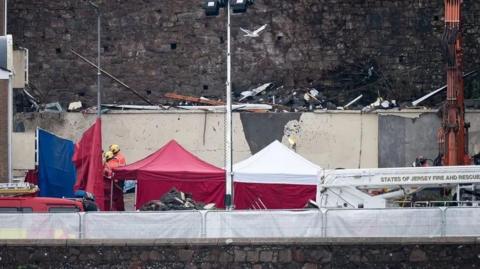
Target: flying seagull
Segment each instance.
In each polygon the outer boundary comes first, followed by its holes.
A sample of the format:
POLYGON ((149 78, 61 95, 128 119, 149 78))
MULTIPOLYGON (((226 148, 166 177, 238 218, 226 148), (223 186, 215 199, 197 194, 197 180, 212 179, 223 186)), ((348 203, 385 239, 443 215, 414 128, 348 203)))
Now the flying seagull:
POLYGON ((258 37, 260 32, 264 30, 266 28, 267 24, 266 24, 253 31, 248 30, 241 28, 240 29, 245 33, 247 33, 243 36, 250 37, 258 37))

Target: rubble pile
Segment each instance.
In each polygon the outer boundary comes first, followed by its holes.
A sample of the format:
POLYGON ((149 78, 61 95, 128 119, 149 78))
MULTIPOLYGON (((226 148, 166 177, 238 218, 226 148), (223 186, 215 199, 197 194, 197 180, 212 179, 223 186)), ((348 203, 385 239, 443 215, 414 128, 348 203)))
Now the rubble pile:
MULTIPOLYGON (((272 106, 271 112, 301 112, 319 110, 342 110, 346 109, 361 110, 368 112, 377 109, 389 109, 398 107, 396 100, 383 99, 382 95, 388 96, 392 92, 389 80, 383 76, 375 62, 371 61, 360 61, 350 64, 345 64, 338 68, 322 75, 324 78, 320 84, 309 87, 301 87, 291 88, 271 82, 265 83, 251 89, 233 92, 233 102, 236 104, 266 104, 272 106)), ((182 101, 177 94, 176 102, 170 103, 173 106, 194 105, 193 97, 184 97, 182 101)), ((210 95, 208 99, 204 97, 196 98, 202 103, 207 103, 200 100, 210 100, 210 102, 218 102, 221 98, 210 95)), ((173 94, 169 93, 166 97, 173 94)))
POLYGON ((215 204, 211 203, 206 205, 200 202, 194 201, 191 194, 182 192, 174 188, 173 188, 159 199, 161 200, 152 200, 144 204, 140 209, 140 211, 159 211, 182 210, 209 210, 215 208, 215 204))
POLYGON ((294 88, 288 89, 282 85, 278 86, 273 83, 267 83, 251 90, 241 92, 240 95, 234 95, 234 101, 238 103, 245 103, 268 104, 272 105, 275 112, 289 112, 312 111, 316 109, 337 109, 337 106, 326 98, 321 92, 314 88, 294 88))
POLYGON ((268 83, 249 91, 242 92, 240 98, 235 99, 239 102, 244 101, 247 95, 247 102, 262 103, 267 103, 275 105, 281 105, 275 110, 304 111, 323 110, 364 109, 367 105, 369 110, 372 108, 389 109, 397 106, 395 101, 384 100, 381 95, 388 95, 391 91, 389 82, 378 69, 376 62, 365 60, 359 60, 351 64, 344 64, 337 68, 322 75, 324 78, 321 83, 311 87, 297 88, 288 89, 282 85, 277 86, 272 83, 268 83))
MULTIPOLYGON (((397 103, 395 97, 402 99, 397 90, 393 89, 391 85, 395 85, 395 79, 388 77, 382 72, 382 68, 372 59, 357 59, 351 62, 346 62, 329 71, 325 71, 316 82, 310 80, 308 87, 290 87, 273 82, 263 83, 249 89, 234 89, 232 109, 236 111, 242 110, 252 112, 302 112, 324 110, 360 110, 365 113, 380 109, 384 110, 397 108, 416 107, 425 100, 445 90, 447 86, 443 86, 416 100, 409 102, 397 103)), ((113 110, 123 109, 146 110, 165 110, 169 109, 219 111, 225 111, 225 96, 188 96, 173 92, 166 92, 160 102, 163 104, 154 104, 146 97, 116 78, 104 71, 106 75, 110 77, 128 90, 132 92, 149 105, 102 104, 102 109, 113 110)), ((29 111, 61 112, 65 111, 59 102, 44 104, 40 101, 40 91, 33 86, 23 92, 23 103, 19 105, 21 110, 25 102, 30 104, 29 111)), ((85 113, 96 113, 96 107, 85 107, 80 100, 69 104, 67 111, 81 111, 85 113)), ((475 100, 465 102, 466 107, 475 108, 480 107, 480 102, 475 100)), ((479 91, 469 90, 466 96, 477 97, 479 91)), ((474 70, 464 75, 465 78, 477 75, 478 71, 474 70)), ((83 59, 84 57, 72 51, 83 59)))

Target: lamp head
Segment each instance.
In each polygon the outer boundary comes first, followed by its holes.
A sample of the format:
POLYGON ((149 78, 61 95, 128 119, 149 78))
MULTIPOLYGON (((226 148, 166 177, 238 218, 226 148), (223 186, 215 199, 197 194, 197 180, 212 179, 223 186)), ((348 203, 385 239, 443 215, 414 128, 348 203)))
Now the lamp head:
POLYGON ((98 11, 99 9, 98 5, 92 2, 93 1, 88 1, 89 4, 98 11))
POLYGON ((253 4, 255 2, 252 0, 229 0, 232 8, 233 13, 245 13, 247 9, 247 7, 253 4))
POLYGON ((208 16, 215 16, 219 15, 220 4, 219 3, 217 0, 204 0, 204 4, 205 14, 208 16))

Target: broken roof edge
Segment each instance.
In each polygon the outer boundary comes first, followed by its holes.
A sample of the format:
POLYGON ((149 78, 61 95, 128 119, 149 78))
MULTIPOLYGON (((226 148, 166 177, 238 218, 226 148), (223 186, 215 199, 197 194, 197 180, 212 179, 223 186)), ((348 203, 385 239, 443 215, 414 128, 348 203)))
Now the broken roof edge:
POLYGON ((427 108, 406 108, 404 109, 380 109, 374 110, 367 112, 359 110, 317 110, 310 112, 299 112, 302 113, 327 114, 362 114, 366 115, 371 114, 395 114, 422 113, 434 113, 438 112, 439 109, 427 108))
MULTIPOLYGON (((264 113, 279 114, 285 113, 320 114, 359 114, 369 115, 367 114, 376 115, 401 115, 417 113, 437 113, 440 109, 434 109, 427 108, 423 109, 415 109, 389 110, 378 110, 366 113, 358 110, 338 110, 316 111, 294 112, 275 112, 269 111, 264 113)), ((125 114, 123 115, 132 114, 202 114, 202 115, 206 113, 211 114, 225 114, 225 111, 216 111, 194 110, 185 110, 181 109, 177 110, 173 109, 169 110, 108 110, 108 112, 102 115, 117 114, 125 114)), ((56 112, 57 114, 68 113, 78 113, 90 115, 95 115, 98 113, 95 111, 64 111, 62 112, 56 112)), ((467 108, 465 113, 480 113, 480 109, 475 109, 467 108)), ((39 111, 37 112, 16 112, 22 114, 49 113, 51 112, 39 111)), ((233 111, 233 113, 253 113, 246 111, 233 111)))

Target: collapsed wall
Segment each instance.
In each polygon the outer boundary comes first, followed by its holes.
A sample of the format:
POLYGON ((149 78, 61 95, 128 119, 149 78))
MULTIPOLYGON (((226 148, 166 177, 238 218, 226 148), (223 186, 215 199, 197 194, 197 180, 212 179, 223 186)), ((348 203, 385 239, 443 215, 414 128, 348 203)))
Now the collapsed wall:
MULTIPOLYGON (((293 88, 316 87, 324 98, 333 100, 337 105, 343 105, 361 93, 365 95, 363 102, 372 101, 379 93, 382 97, 405 101, 443 85, 445 74, 440 42, 443 31, 443 0, 397 1, 360 1, 356 0, 338 1, 310 0, 288 1, 258 0, 246 14, 232 16, 233 88, 235 94, 270 81, 284 86, 285 93, 291 93, 293 88), (259 38, 244 37, 240 27, 254 29, 264 24, 269 24, 259 38)), ((206 18, 200 1, 181 0, 171 1, 125 1, 105 0, 100 2, 102 13, 102 62, 105 69, 155 102, 164 102, 163 93, 172 91, 198 96, 215 96, 223 99, 226 76, 225 52, 226 44, 226 20, 224 16, 206 18)), ((64 105, 79 100, 89 105, 96 105, 96 70, 72 54, 71 48, 95 62, 96 56, 96 14, 86 1, 39 1, 18 0, 9 2, 8 31, 14 35, 15 45, 30 49, 30 81, 43 103, 59 101, 64 105)), ((480 63, 479 48, 480 25, 476 16, 480 11, 480 1, 465 1, 465 70, 470 71, 480 63)), ((104 78, 104 103, 143 104, 141 100, 109 79, 104 78)))

